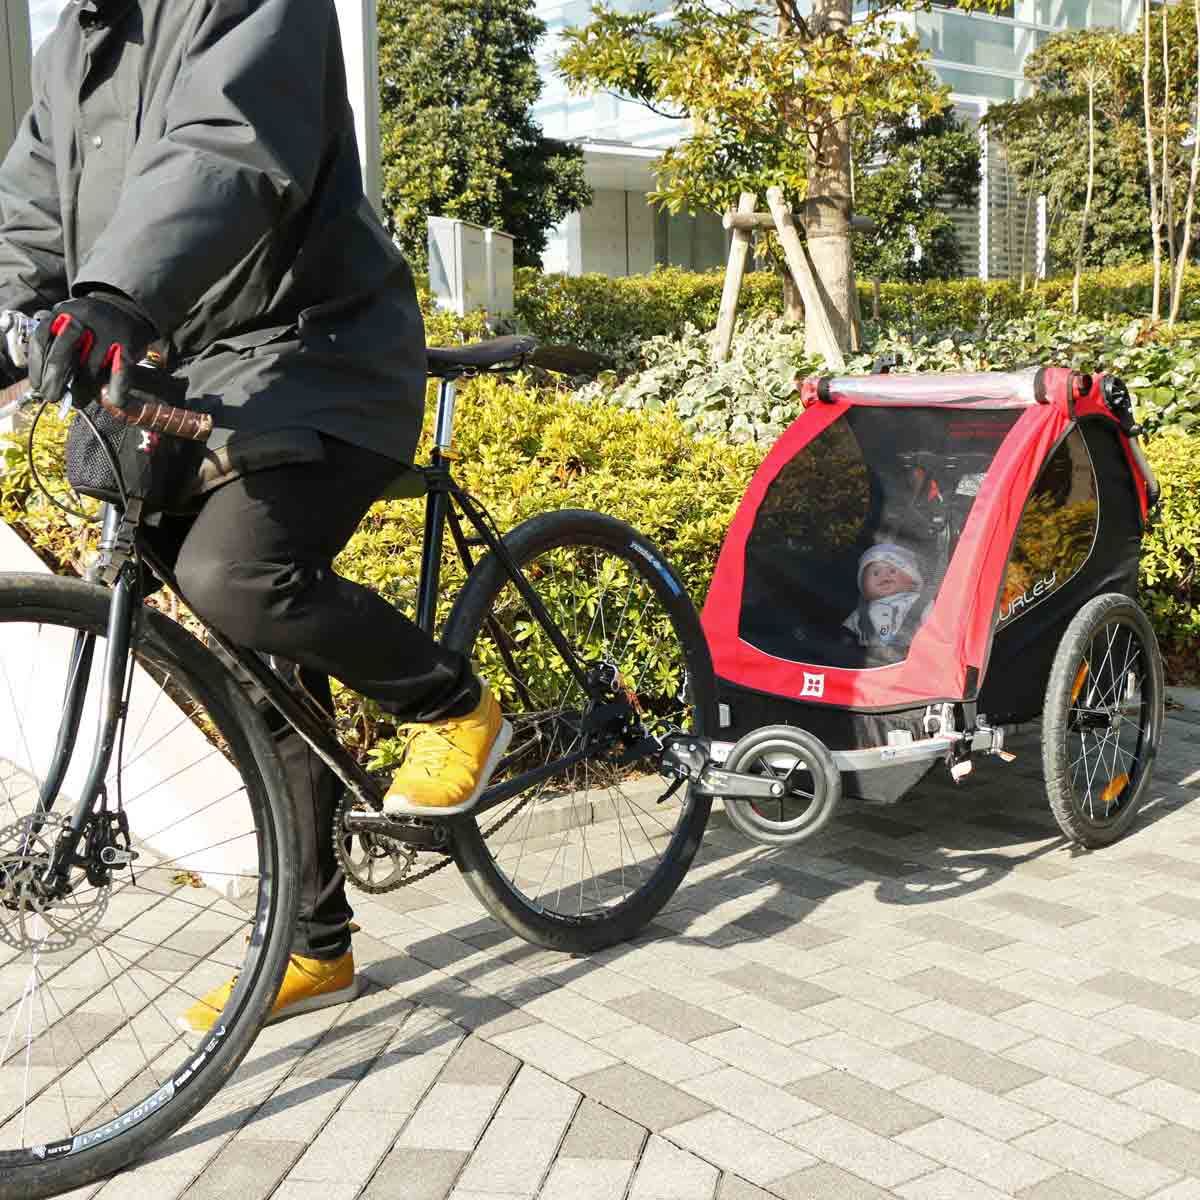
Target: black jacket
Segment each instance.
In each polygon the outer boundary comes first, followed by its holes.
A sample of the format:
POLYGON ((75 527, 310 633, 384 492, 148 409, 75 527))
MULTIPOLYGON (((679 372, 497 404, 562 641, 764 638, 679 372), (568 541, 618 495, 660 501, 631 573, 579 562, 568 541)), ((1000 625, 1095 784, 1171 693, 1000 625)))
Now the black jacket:
POLYGON ((0 307, 33 312, 101 283, 134 298, 166 338, 193 405, 214 411, 215 425, 203 474, 208 485, 243 469, 320 456, 318 431, 411 463, 424 408, 424 333, 410 271, 366 202, 333 0, 84 0, 70 3, 34 61, 34 104, 0 170, 0 307))

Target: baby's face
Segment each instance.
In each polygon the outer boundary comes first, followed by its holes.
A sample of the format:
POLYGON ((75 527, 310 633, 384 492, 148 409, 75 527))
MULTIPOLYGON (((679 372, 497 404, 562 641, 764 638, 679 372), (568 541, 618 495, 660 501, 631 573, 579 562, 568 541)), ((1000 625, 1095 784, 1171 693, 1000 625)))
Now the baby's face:
POLYGON ((869 600, 879 599, 898 594, 917 590, 916 583, 912 576, 890 563, 882 561, 873 561, 864 569, 862 580, 863 596, 869 600))

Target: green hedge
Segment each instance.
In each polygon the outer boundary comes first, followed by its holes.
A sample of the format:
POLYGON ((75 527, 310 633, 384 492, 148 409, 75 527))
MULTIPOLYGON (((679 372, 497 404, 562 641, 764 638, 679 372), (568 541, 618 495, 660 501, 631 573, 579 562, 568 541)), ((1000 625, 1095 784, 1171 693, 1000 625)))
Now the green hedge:
MULTIPOLYGON (((519 323, 549 342, 571 344, 626 357, 632 341, 663 335, 679 336, 688 324, 706 332, 716 325, 724 272, 692 273, 669 267, 645 275, 626 277, 546 275, 528 268, 517 271, 515 301, 519 323)), ((968 330, 1051 309, 1070 312, 1072 281, 1069 276, 1042 281, 1022 293, 1016 281, 951 280, 921 284, 889 283, 880 286, 880 323, 910 330, 968 330)), ((1081 282, 1081 316, 1148 313, 1152 294, 1152 267, 1141 265, 1101 270, 1084 275, 1081 282)), ((746 278, 738 305, 741 318, 781 314, 781 288, 772 272, 751 272, 746 278)), ((1188 271, 1183 316, 1200 318, 1200 267, 1188 271)), ((870 283, 859 282, 860 303, 865 317, 872 318, 873 293, 870 283)))
POLYGON ((1168 664, 1167 677, 1171 682, 1200 681, 1200 436, 1173 431, 1153 438, 1147 442, 1147 453, 1162 488, 1162 497, 1152 529, 1144 540, 1141 564, 1142 602, 1153 622, 1168 664))

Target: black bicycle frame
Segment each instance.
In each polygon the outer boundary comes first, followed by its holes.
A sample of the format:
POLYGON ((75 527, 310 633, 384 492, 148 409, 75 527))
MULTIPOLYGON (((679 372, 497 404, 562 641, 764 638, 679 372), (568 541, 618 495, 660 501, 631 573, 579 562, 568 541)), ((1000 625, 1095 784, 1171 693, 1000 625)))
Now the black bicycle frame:
MULTIPOLYGON (((57 842, 54 860, 48 872, 65 884, 89 816, 102 790, 125 709, 124 696, 129 676, 134 625, 141 611, 139 570, 132 546, 158 577, 178 592, 173 570, 137 533, 141 506, 134 502, 132 515, 104 504, 100 557, 87 576, 92 582, 112 581, 98 727, 92 759, 80 797, 57 842)), ((417 603, 417 624, 432 637, 435 630, 445 526, 449 525, 454 544, 468 574, 475 564, 471 548, 481 546, 492 552, 588 697, 596 699, 600 693, 496 531, 485 509, 455 484, 450 474, 454 379, 441 380, 435 443, 429 467, 421 469, 426 481, 425 524, 417 603), (462 525, 464 515, 477 536, 468 537, 462 525)), ((272 704, 354 796, 378 810, 382 804, 379 785, 340 743, 326 715, 289 686, 258 653, 239 647, 206 624, 211 639, 259 686, 272 704)), ((75 637, 54 758, 40 790, 39 814, 50 815, 74 753, 95 649, 95 633, 80 630, 75 637)), ((489 809, 587 755, 579 750, 532 773, 486 789, 473 812, 489 809)))

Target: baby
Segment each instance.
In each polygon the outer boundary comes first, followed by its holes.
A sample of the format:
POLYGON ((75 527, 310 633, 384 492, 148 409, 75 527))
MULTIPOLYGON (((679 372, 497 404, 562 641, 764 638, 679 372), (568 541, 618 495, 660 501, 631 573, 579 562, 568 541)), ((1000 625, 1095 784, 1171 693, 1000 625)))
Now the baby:
POLYGON ((899 639, 911 609, 919 600, 924 581, 916 555, 906 547, 893 543, 880 543, 869 548, 859 559, 858 582, 861 598, 857 609, 843 622, 843 626, 855 635, 860 646, 898 646, 903 644, 899 639))

